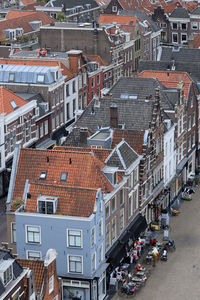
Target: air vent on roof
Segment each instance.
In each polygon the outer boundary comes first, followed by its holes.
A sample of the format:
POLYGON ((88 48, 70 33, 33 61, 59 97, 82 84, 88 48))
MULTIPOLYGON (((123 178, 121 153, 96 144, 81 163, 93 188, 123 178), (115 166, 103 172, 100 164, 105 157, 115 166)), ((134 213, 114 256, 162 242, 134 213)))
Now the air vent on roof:
POLYGON ((70 158, 69 160, 69 164, 72 164, 72 159, 70 158))
POLYGON ((49 157, 47 155, 46 159, 48 163, 49 161, 49 157))
POLYGON ((47 172, 45 171, 41 171, 40 175, 40 179, 43 180, 47 179, 46 178, 46 176, 47 172))

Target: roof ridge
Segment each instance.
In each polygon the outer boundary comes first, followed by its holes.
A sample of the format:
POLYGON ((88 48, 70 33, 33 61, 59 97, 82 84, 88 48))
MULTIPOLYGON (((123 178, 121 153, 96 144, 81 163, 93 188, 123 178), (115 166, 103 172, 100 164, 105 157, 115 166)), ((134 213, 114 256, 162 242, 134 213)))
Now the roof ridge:
POLYGON ((96 188, 83 187, 75 186, 68 186, 70 185, 66 186, 60 185, 56 183, 56 184, 39 183, 37 182, 30 182, 30 185, 34 185, 46 187, 53 187, 58 188, 69 189, 67 188, 73 189, 88 190, 93 191, 97 191, 98 189, 99 188, 94 189, 96 188))

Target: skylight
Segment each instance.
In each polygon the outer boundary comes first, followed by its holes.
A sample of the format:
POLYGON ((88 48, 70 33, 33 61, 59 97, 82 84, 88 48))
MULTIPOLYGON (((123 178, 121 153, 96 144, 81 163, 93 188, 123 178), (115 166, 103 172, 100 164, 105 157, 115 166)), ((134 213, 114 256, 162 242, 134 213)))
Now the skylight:
POLYGON ((45 180, 46 178, 46 176, 47 172, 45 171, 41 171, 40 175, 40 179, 45 180))
POLYGON ((66 182, 67 178, 67 173, 66 172, 62 172, 61 174, 60 181, 65 182, 66 182))
POLYGON ((14 100, 11 100, 10 103, 14 110, 18 108, 18 107, 14 100))
POLYGON ((43 83, 44 81, 44 74, 38 74, 37 77, 37 82, 39 83, 43 83))
POLYGON ((14 73, 10 73, 9 76, 9 81, 13 82, 15 77, 15 74, 14 73))

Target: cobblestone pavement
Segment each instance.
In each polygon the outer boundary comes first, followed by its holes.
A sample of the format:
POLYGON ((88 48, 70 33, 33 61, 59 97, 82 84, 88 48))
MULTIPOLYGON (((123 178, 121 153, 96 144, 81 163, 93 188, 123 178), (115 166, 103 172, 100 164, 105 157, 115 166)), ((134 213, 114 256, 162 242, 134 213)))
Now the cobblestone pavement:
MULTIPOLYGON (((175 239, 176 251, 168 253, 168 262, 163 262, 159 261, 157 265, 153 270, 145 286, 135 295, 134 299, 141 300, 200 300, 200 187, 198 187, 195 194, 193 196, 193 200, 184 202, 181 208, 181 214, 171 218, 170 225, 171 226, 170 239, 175 239)), ((116 294, 113 298, 113 300, 132 299, 132 296, 120 297, 116 294)))

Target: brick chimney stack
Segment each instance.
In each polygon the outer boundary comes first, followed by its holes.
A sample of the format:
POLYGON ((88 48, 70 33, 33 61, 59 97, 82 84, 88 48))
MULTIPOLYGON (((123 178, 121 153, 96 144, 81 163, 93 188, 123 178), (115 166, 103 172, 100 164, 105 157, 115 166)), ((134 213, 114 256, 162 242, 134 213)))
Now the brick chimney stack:
POLYGON ((110 127, 113 128, 118 128, 118 108, 116 103, 112 103, 110 107, 110 127))

